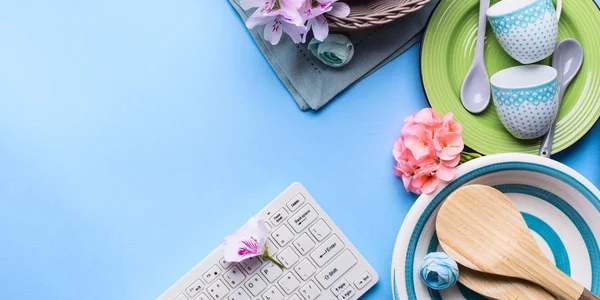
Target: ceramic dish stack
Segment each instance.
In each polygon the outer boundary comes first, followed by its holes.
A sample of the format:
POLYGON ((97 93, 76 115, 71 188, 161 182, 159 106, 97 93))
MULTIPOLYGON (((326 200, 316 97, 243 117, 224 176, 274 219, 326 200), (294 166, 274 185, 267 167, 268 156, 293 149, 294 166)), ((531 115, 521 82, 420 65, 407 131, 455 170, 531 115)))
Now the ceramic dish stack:
MULTIPOLYGON (((421 70, 423 86, 430 105, 441 114, 453 111, 455 120, 463 125, 463 139, 466 145, 476 151, 485 154, 513 152, 538 153, 541 142, 540 138, 525 140, 516 139, 513 135, 528 138, 539 135, 531 133, 520 133, 514 130, 512 135, 504 127, 495 108, 493 104, 480 114, 471 114, 461 105, 460 88, 473 58, 475 49, 478 19, 480 9, 478 0, 442 0, 432 15, 423 40, 421 52, 421 70)), ((591 128, 600 116, 600 51, 600 40, 596 31, 600 26, 600 11, 593 0, 563 0, 558 29, 558 40, 573 38, 580 42, 586 55, 581 70, 570 85, 560 105, 554 142, 553 153, 563 150, 576 142, 591 128)), ((487 73, 491 75, 520 63, 507 54, 507 51, 525 64, 539 59, 526 53, 529 49, 519 48, 520 36, 505 36, 496 33, 488 25, 484 48, 487 73)), ((541 24, 541 39, 524 41, 522 46, 533 47, 555 44, 542 36, 555 34, 556 24, 541 24), (531 45, 524 45, 529 42, 541 44, 531 45)), ((488 17, 497 32, 501 32, 503 19, 499 15, 488 17)), ((545 1, 543 9, 554 9, 549 1, 545 1)), ((550 58, 546 58, 537 64, 549 65, 550 58)), ((523 33, 524 37, 531 33, 530 39, 534 39, 533 32, 523 33)), ((511 117, 508 111, 501 115, 507 118, 511 117)), ((542 58, 549 52, 544 47, 542 58)), ((497 5, 498 0, 490 2, 497 5)))
POLYGON ((456 179, 447 185, 441 187, 433 194, 420 196, 407 215, 398 235, 392 260, 391 276, 394 299, 486 299, 458 283, 455 287, 439 291, 429 289, 419 278, 419 265, 426 254, 432 252, 442 251, 435 230, 436 215, 442 202, 453 192, 463 186, 471 184, 480 184, 494 187, 504 193, 516 204, 541 251, 562 271, 586 287, 593 293, 600 294, 600 250, 597 240, 600 235, 600 191, 581 175, 566 166, 552 160, 528 154, 495 154, 465 163, 458 168, 456 179))

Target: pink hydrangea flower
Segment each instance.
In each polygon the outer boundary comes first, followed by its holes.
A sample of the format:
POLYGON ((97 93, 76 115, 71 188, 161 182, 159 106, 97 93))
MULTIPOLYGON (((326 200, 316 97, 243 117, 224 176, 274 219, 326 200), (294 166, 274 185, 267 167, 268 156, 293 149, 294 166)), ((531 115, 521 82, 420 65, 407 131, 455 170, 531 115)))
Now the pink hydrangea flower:
POLYGON ((464 145, 461 135, 462 129, 461 125, 452 119, 453 115, 449 112, 442 120, 436 111, 430 108, 426 108, 406 118, 402 128, 400 137, 395 143, 392 153, 397 163, 393 170, 397 177, 401 177, 406 190, 418 194, 424 193, 428 194, 434 192, 441 183, 449 182, 454 179, 456 166, 460 163, 461 155, 464 145))
POLYGON ((284 266, 269 256, 267 247, 266 246, 266 241, 269 235, 269 231, 266 226, 264 220, 256 218, 251 218, 242 228, 226 237, 223 244, 224 248, 224 260, 230 262, 239 262, 245 259, 258 256, 271 261, 282 268, 284 266))

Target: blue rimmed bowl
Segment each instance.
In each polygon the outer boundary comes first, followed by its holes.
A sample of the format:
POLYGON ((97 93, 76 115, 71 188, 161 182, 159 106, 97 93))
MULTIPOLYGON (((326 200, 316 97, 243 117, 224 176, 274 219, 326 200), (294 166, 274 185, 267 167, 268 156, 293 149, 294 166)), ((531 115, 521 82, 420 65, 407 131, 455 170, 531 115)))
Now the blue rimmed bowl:
POLYGON ((434 194, 420 196, 405 218, 397 238, 392 261, 391 277, 394 300, 417 299, 486 299, 460 284, 449 289, 438 291, 429 289, 419 278, 419 266, 424 256, 431 252, 442 251, 435 234, 435 218, 440 205, 448 195, 461 186, 471 184, 484 184, 496 187, 510 197, 519 208, 541 250, 560 269, 597 295, 600 294, 600 251, 598 243, 600 236, 600 193, 597 188, 582 176, 568 167, 555 161, 532 155, 508 153, 492 155, 477 159, 459 166, 455 180, 444 186, 440 186, 434 194))

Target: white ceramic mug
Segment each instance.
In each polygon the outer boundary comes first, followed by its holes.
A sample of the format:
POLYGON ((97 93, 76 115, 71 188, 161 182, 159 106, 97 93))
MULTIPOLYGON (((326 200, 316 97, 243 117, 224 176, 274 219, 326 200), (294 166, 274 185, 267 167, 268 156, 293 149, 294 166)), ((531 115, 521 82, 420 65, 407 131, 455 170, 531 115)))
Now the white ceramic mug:
POLYGON ((521 139, 531 139, 540 137, 547 133, 557 115, 559 109, 557 72, 553 67, 542 65, 527 65, 508 68, 498 72, 491 77, 492 94, 494 103, 499 117, 505 128, 515 137, 521 139))
POLYGON ((555 10, 551 0, 504 0, 497 3, 488 9, 486 14, 498 41, 504 50, 512 57, 523 64, 530 64, 541 60, 551 55, 555 48, 558 37, 558 22, 562 8, 562 0, 557 0, 557 6, 555 10))

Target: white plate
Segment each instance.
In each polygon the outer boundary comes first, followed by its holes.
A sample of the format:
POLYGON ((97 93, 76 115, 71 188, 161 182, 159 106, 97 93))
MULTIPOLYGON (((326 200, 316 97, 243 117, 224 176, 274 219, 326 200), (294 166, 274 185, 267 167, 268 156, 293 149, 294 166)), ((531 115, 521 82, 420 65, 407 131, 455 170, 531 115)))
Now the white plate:
POLYGON ((453 191, 466 184, 482 184, 494 186, 509 196, 520 209, 537 242, 544 254, 562 270, 596 294, 600 294, 600 251, 598 240, 600 236, 600 192, 584 177, 568 167, 555 161, 528 154, 499 154, 488 156, 468 162, 458 168, 456 179, 447 185, 439 187, 434 194, 419 197, 409 212, 400 229, 393 254, 391 276, 394 299, 485 299, 461 285, 441 291, 430 290, 420 280, 418 270, 420 262, 428 252, 441 251, 434 231, 435 217, 440 204, 453 191))

